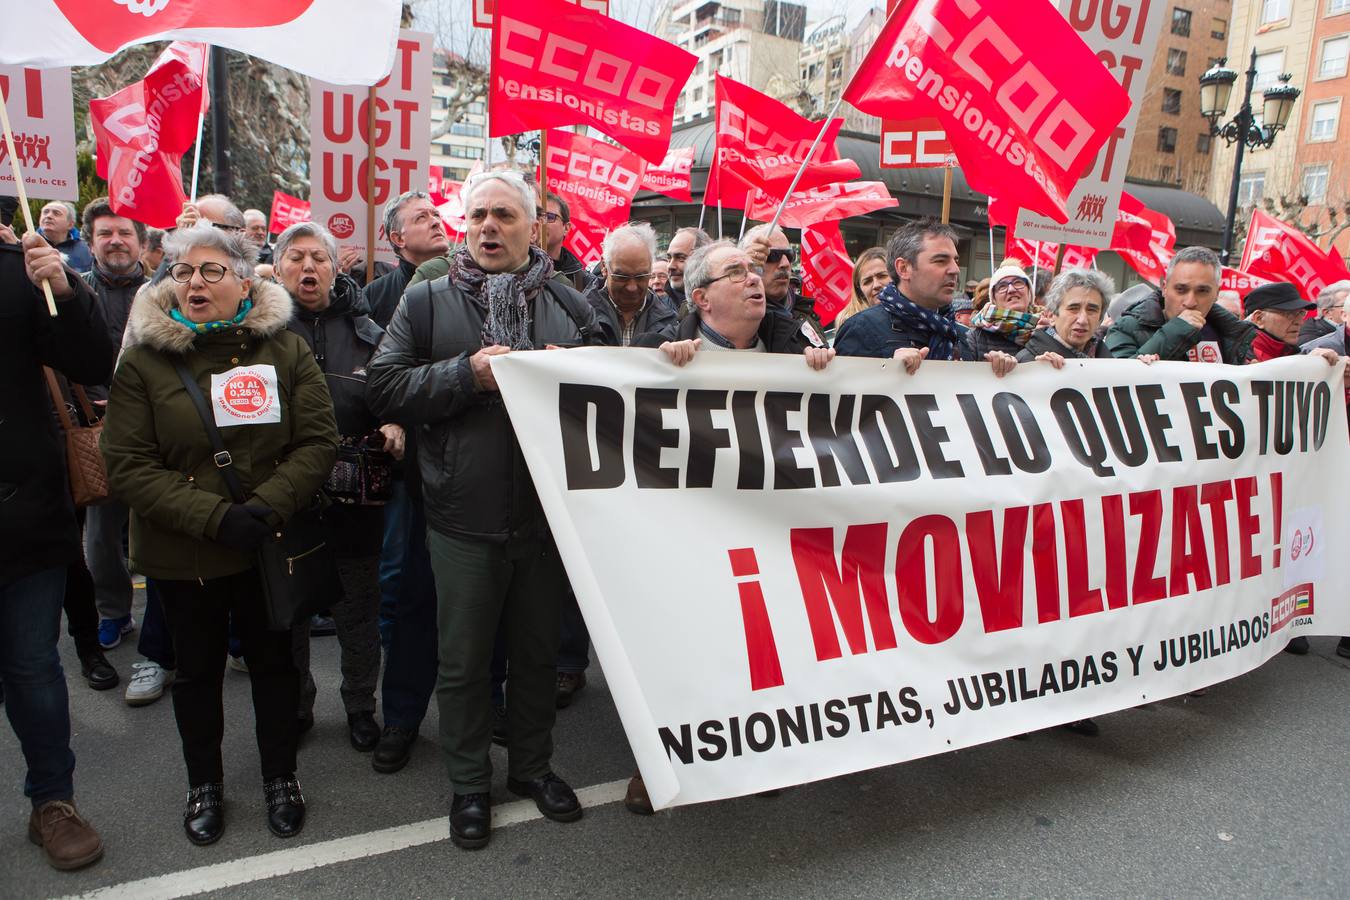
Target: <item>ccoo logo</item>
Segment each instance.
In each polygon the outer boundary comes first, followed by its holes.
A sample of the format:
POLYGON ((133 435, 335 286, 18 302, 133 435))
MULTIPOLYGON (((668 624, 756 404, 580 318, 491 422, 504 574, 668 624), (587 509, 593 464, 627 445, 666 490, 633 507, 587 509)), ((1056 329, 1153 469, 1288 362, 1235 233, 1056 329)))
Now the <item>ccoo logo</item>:
POLYGON ((237 0, 224 4, 209 0, 54 0, 57 7, 75 29, 91 44, 108 54, 138 39, 180 28, 250 28, 278 26, 293 21, 309 9, 316 0, 237 0))

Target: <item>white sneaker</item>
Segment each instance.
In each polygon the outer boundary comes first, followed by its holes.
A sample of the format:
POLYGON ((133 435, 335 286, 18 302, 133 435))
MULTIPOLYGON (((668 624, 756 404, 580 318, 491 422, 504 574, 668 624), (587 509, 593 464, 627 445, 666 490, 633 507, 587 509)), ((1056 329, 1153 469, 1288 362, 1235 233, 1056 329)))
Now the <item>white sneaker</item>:
POLYGON ((174 671, 166 669, 154 662, 146 660, 133 664, 133 674, 125 694, 127 704, 133 706, 141 706, 150 704, 158 700, 163 694, 166 687, 173 682, 174 671))
POLYGON ((242 656, 227 655, 227 667, 231 670, 242 673, 247 674, 249 670, 245 660, 242 656))

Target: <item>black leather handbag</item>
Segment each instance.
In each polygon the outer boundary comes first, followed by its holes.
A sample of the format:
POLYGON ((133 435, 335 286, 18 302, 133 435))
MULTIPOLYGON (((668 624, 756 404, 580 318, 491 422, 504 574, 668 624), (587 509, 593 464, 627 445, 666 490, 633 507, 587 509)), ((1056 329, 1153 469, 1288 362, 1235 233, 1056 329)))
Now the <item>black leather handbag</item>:
MULTIPOLYGON (((268 629, 278 631, 290 630, 295 624, 308 618, 323 605, 325 597, 330 597, 339 580, 335 559, 328 547, 323 519, 324 498, 320 491, 310 507, 298 513, 259 548, 256 565, 262 586, 268 629)), ((213 420, 209 405, 192 375, 183 363, 175 362, 175 368, 204 425, 218 467, 236 503, 246 504, 247 495, 232 465, 232 459, 213 420)))

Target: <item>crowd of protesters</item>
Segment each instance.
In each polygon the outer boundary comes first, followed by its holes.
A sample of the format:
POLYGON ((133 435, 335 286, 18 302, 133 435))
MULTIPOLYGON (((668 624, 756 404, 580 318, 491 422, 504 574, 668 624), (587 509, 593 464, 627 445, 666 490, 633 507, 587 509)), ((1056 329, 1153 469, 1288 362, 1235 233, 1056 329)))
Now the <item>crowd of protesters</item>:
MULTIPOLYGON (((552 764, 554 718, 586 685, 590 640, 492 373, 492 358, 525 350, 596 345, 654 348, 679 367, 705 352, 786 353, 822 370, 838 355, 895 359, 911 375, 928 360, 986 362, 1000 378, 1022 365, 1117 358, 1244 364, 1304 352, 1335 364, 1344 353, 1350 281, 1307 299, 1288 283, 1254 289, 1236 314, 1220 303, 1220 260, 1208 248, 1181 249, 1156 288, 1145 288, 1109 322, 1115 284, 1099 271, 1029 272, 1020 260, 1006 259, 988 279, 961 284, 956 232, 932 219, 908 223, 855 260, 852 300, 828 329, 793 279, 796 256, 785 232, 758 225, 736 243, 683 227, 662 248, 650 224, 630 223, 607 234, 597 275, 563 246, 571 224, 567 204, 509 171, 478 174, 465 188, 467 243, 452 247, 430 197, 413 191, 388 202, 383 224, 399 263, 362 285, 366 265, 317 223, 292 224, 269 245, 266 217, 215 194, 198 199, 167 235, 119 215, 100 197, 78 215, 67 203, 49 203, 21 245, 0 225, 0 283, 8 390, 0 416, 32 438, 6 444, 3 532, 10 550, 0 583, 0 688, 26 758, 31 836, 57 868, 79 868, 101 857, 102 839, 75 807, 68 696, 56 648, 62 609, 88 687, 107 691, 121 679, 104 654, 139 627, 139 654, 124 699, 135 707, 171 694, 186 770, 185 836, 196 845, 214 843, 225 829, 222 683, 230 667, 249 674, 267 825, 279 838, 299 834, 306 818, 296 748, 314 720, 308 613, 288 631, 269 627, 262 607, 257 548, 319 498, 333 577, 319 602, 340 643, 341 692, 351 745, 385 775, 405 767, 433 696, 439 711, 439 744, 453 792, 448 824, 453 843, 472 850, 491 838, 491 744, 507 747, 508 787, 558 822, 581 818, 582 805, 552 764), (77 511, 70 497, 52 400, 69 405, 76 384, 93 397, 112 498, 77 511), (280 414, 215 432, 206 425, 193 393, 211 394, 239 366, 269 373, 280 414), (132 620, 133 573, 145 577, 146 612, 132 620), (38 285, 50 283, 59 314, 49 317, 38 285)), ((632 777, 624 804, 635 813, 653 812, 641 775, 632 777)), ((1085 719, 1065 727, 1092 736, 1099 725, 1085 719)))

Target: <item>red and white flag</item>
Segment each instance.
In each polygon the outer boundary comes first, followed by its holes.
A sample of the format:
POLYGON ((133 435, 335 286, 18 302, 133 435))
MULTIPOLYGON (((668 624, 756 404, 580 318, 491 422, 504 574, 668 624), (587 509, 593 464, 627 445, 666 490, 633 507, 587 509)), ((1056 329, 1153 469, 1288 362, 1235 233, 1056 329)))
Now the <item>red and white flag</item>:
POLYGON ((153 227, 172 228, 187 198, 182 185, 181 158, 195 141, 199 116, 204 112, 207 93, 204 88, 207 64, 207 47, 201 43, 175 42, 162 51, 142 81, 130 85, 107 98, 95 98, 90 101, 90 118, 97 144, 97 173, 108 182, 110 204, 115 213, 153 227))
POLYGON ((309 202, 275 190, 271 209, 269 231, 274 234, 278 234, 294 224, 311 221, 311 206, 309 202))
MULTIPOLYGON (((788 198, 779 221, 786 228, 805 228, 819 223, 832 222, 851 217, 864 215, 880 209, 898 207, 898 201, 892 196, 883 182, 853 182, 831 184, 805 191, 796 191, 788 198)), ((756 191, 747 210, 748 219, 770 222, 782 199, 756 191)))
POLYGON ((391 70, 401 16, 401 3, 396 0, 228 0, 22 0, 22 11, 6 9, 0 35, 0 63, 23 64, 41 68, 102 63, 127 46, 155 41, 180 39, 225 47, 255 56, 319 79, 340 84, 375 84, 391 70))
POLYGON ((598 140, 569 132, 550 130, 548 140, 545 167, 548 190, 567 202, 570 214, 570 229, 565 243, 587 266, 601 258, 600 245, 607 233, 628 220, 632 200, 641 184, 643 161, 637 154, 598 140))
POLYGON ((688 202, 692 200, 691 187, 694 147, 683 147, 670 149, 659 165, 648 164, 644 170, 641 189, 660 193, 671 198, 688 202))
POLYGON ((906 117, 932 115, 943 125, 970 186, 985 193, 997 195, 1064 223, 1068 218, 1066 203, 1073 186, 1131 106, 1127 93, 1051 3, 1020 0, 917 0, 896 9, 846 89, 843 98, 861 111, 879 116, 906 117))
POLYGON ((802 229, 801 239, 803 288, 806 295, 814 299, 816 312, 824 326, 830 324, 852 299, 853 260, 849 257, 837 220, 802 229))
POLYGON ((1240 270, 1272 280, 1289 282, 1298 288, 1302 297, 1312 300, 1329 285, 1340 280, 1350 279, 1350 270, 1337 251, 1326 252, 1302 231, 1255 208, 1249 225, 1240 270))
POLYGON ((1220 290, 1231 290, 1237 292, 1239 296, 1244 298, 1256 288, 1266 284, 1274 283, 1271 280, 1226 266, 1222 270, 1222 276, 1220 284, 1220 290))
POLYGON ((698 61, 694 55, 670 43, 597 12, 562 0, 497 0, 497 27, 493 30, 489 134, 493 137, 533 130, 580 124, 591 125, 651 163, 661 163, 668 150, 676 100, 698 61))
POLYGON ((1122 192, 1110 248, 1119 255, 1146 280, 1154 284, 1160 284, 1175 253, 1176 234, 1174 225, 1168 216, 1149 208, 1128 192, 1122 192))

